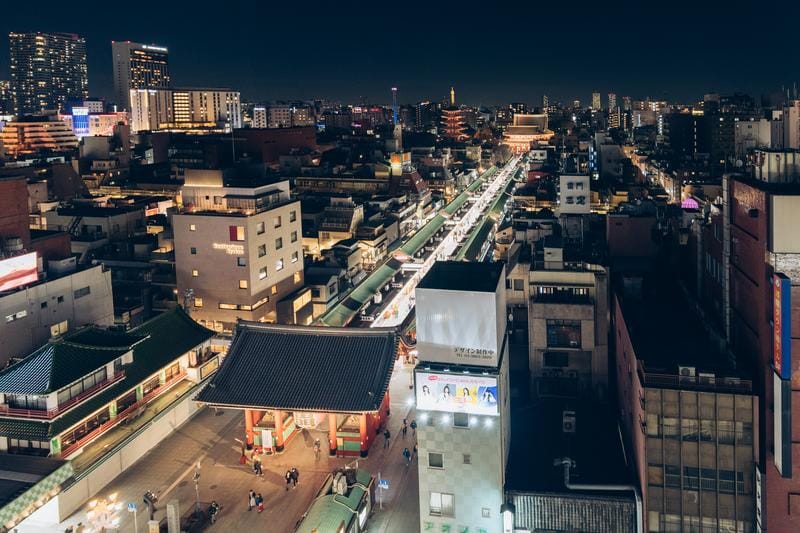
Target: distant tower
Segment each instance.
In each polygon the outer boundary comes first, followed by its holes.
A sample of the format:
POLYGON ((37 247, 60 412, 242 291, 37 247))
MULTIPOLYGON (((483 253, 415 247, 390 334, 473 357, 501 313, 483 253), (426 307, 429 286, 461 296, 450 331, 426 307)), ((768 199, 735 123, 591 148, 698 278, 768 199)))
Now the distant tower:
POLYGON ((399 121, 399 116, 397 98, 397 87, 392 87, 392 100, 393 122, 394 152, 402 152, 402 127, 399 121))
POLYGON ((549 106, 549 99, 548 95, 543 95, 542 98, 542 104, 543 112, 547 112, 547 110, 549 106))
POLYGON ((453 86, 451 86, 450 91, 450 103, 451 107, 455 107, 455 91, 453 86))
POLYGON ((399 124, 398 115, 397 92, 397 87, 392 87, 392 103, 393 119, 393 123, 395 126, 399 124))

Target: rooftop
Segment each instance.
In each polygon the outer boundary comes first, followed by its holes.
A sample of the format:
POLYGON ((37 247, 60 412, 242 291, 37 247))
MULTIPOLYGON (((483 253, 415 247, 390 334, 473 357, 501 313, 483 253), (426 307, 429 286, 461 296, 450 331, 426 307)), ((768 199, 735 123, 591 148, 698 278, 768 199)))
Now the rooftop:
POLYGON ((286 326, 240 321, 237 325, 232 343, 224 362, 208 386, 201 391, 195 400, 212 405, 246 408, 275 408, 293 410, 336 412, 370 412, 378 409, 388 388, 396 355, 398 339, 395 329, 381 328, 364 329, 303 326, 286 326))
POLYGON ((485 292, 496 292, 502 274, 504 265, 500 263, 482 262, 437 261, 419 283, 417 288, 462 291, 485 292))

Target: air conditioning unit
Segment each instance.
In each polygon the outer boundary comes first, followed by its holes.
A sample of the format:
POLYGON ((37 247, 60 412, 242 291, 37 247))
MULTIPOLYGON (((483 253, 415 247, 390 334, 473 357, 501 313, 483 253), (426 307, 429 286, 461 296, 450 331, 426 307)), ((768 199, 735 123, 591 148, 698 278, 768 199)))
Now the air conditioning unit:
POLYGON ((714 385, 712 384, 715 384, 715 374, 713 373, 705 373, 701 372, 698 376, 700 384, 701 383, 714 385))
POLYGON ((680 366, 678 368, 680 377, 695 377, 696 375, 696 367, 680 366))
POLYGON ((562 412, 562 432, 574 434, 576 431, 576 415, 575 411, 567 410, 562 412))

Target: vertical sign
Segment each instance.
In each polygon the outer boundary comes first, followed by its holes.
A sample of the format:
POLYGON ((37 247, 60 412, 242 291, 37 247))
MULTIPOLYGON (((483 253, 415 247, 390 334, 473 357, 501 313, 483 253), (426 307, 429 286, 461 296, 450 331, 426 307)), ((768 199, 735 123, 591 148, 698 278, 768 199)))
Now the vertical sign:
POLYGON ((774 326, 774 355, 773 359, 775 371, 783 380, 791 380, 791 280, 781 273, 773 274, 774 308, 773 322, 774 326))
POLYGON ((792 475, 792 464, 791 447, 792 443, 791 426, 791 381, 781 379, 777 372, 773 374, 773 405, 774 409, 773 420, 774 464, 782 477, 789 479, 792 475))

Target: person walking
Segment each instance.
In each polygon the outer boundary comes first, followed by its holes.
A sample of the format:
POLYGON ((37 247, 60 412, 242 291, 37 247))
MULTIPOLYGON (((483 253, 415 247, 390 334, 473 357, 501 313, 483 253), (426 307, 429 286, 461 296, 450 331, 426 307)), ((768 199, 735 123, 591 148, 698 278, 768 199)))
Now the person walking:
POLYGON ((257 506, 258 512, 258 513, 262 513, 264 510, 264 501, 263 497, 261 493, 258 493, 255 497, 255 502, 257 506))
POLYGON ((254 464, 253 466, 255 474, 259 477, 263 477, 263 473, 262 464, 259 458, 256 457, 254 460, 254 464))
POLYGON ((417 457, 418 451, 418 444, 415 442, 413 449, 412 456, 412 458, 417 457))
POLYGON ((316 440, 315 438, 314 446, 315 460, 319 460, 320 456, 321 446, 320 440, 318 437, 316 440))
POLYGON ((416 420, 412 420, 410 424, 410 426, 412 430, 412 435, 415 436, 416 436, 416 432, 417 426, 416 420))
POLYGON ((248 500, 248 511, 251 511, 257 504, 256 498, 256 494, 252 489, 249 491, 248 500))
POLYGON ((386 428, 383 434, 385 439, 384 444, 384 448, 388 448, 389 447, 391 434, 388 428, 386 428))
POLYGON ((299 472, 296 467, 292 467, 291 472, 292 481, 294 486, 296 487, 299 481, 299 472))
POLYGON ((286 475, 285 473, 286 485, 286 491, 288 491, 289 490, 292 483, 293 477, 291 470, 287 470, 286 475))
POLYGON ((401 428, 403 440, 404 439, 405 439, 407 433, 408 427, 407 420, 405 419, 403 419, 402 426, 402 430, 401 428))
POLYGON ((402 453, 405 460, 405 466, 409 466, 411 458, 411 453, 407 447, 405 448, 404 448, 402 453))

